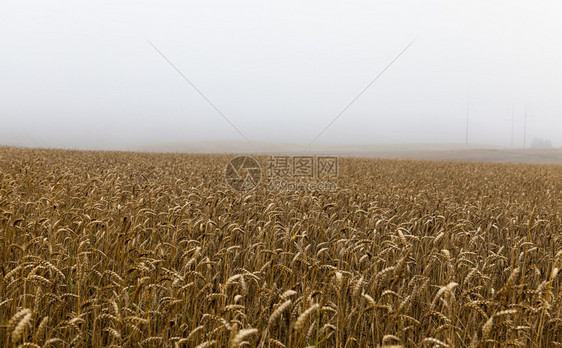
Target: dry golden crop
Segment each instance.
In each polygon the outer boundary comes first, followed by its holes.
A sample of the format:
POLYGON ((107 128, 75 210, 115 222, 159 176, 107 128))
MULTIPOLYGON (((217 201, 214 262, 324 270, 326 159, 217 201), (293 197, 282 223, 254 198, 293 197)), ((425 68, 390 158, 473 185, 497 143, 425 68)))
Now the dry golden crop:
POLYGON ((263 185, 244 195, 232 191, 225 182, 223 169, 231 156, 47 150, 0 148, 0 347, 307 347, 355 347, 400 346, 413 347, 562 346, 562 299, 560 273, 562 266, 562 166, 351 159, 341 159, 336 192, 268 192, 263 185))

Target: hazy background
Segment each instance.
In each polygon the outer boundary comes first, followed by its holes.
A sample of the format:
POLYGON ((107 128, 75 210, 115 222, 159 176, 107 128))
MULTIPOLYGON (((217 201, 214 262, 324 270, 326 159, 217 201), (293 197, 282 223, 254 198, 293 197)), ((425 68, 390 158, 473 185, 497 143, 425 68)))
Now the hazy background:
POLYGON ((554 147, 562 146, 562 1, 545 1, 261 1, 2 1, 0 16, 0 144, 101 149, 137 149, 168 144, 207 142, 237 142, 245 140, 146 42, 149 38, 253 143, 308 144, 411 40, 417 39, 407 52, 317 140, 316 145, 343 145, 421 143, 465 144, 466 103, 470 100, 469 142, 475 144, 510 146, 512 109, 515 115, 514 146, 522 146, 524 107, 528 107, 527 145, 536 137, 550 139, 554 147))

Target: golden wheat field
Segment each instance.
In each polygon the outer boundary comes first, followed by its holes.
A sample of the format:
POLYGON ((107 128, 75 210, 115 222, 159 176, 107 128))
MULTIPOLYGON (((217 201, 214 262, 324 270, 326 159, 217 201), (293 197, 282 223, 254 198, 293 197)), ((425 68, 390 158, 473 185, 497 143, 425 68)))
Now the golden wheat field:
POLYGON ((0 347, 366 347, 389 346, 420 347, 562 347, 562 298, 560 269, 562 265, 562 170, 561 166, 408 161, 340 158, 336 192, 270 192, 262 185, 247 194, 236 193, 225 184, 224 169, 231 156, 19 149, 0 147, 0 347))

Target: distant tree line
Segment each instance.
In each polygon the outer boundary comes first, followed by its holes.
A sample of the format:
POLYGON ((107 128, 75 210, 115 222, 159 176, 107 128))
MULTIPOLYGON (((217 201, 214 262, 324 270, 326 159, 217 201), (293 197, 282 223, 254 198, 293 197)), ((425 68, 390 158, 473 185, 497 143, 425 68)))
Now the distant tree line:
POLYGON ((538 138, 534 138, 531 144, 531 148, 537 148, 541 149, 548 148, 552 148, 552 144, 550 140, 546 139, 538 138))

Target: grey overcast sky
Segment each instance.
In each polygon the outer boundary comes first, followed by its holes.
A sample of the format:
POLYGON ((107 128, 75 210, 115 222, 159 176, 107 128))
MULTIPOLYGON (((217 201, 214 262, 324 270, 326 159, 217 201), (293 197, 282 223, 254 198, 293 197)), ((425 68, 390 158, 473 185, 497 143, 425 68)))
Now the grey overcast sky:
POLYGON ((413 40, 417 41, 316 141, 321 144, 465 143, 466 104, 470 101, 469 139, 471 143, 510 146, 513 109, 515 146, 523 146, 524 108, 528 106, 527 145, 534 138, 550 139, 555 147, 562 147, 562 1, 494 1, 398 1, 114 1, 2 1, 0 9, 0 143, 16 145, 104 149, 126 149, 145 144, 210 141, 245 141, 149 44, 147 39, 157 46, 238 129, 253 142, 308 144, 348 103, 356 97, 391 60, 413 40))

